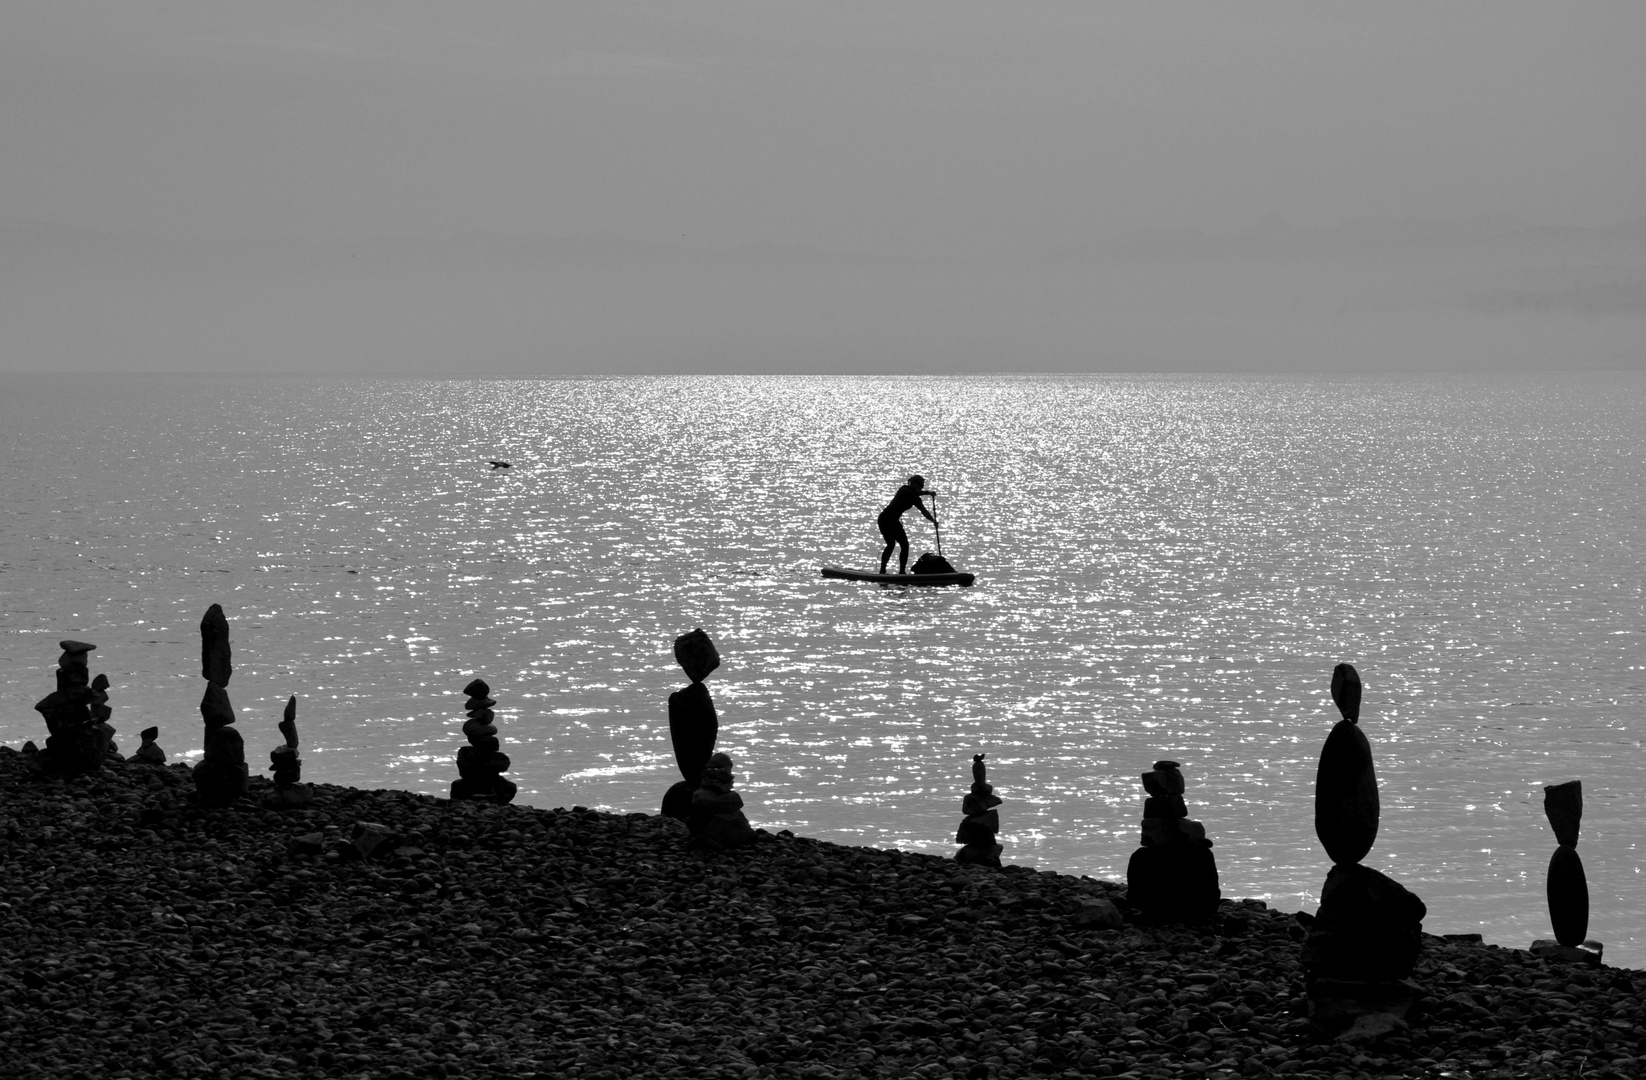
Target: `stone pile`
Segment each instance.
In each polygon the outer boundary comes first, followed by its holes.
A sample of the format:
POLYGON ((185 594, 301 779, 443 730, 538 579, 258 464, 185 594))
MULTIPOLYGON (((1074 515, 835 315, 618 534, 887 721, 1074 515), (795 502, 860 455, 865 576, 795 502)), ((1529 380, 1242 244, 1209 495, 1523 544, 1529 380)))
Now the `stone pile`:
POLYGON ((56 673, 57 690, 33 706, 42 716, 49 732, 44 749, 39 751, 38 764, 53 775, 72 776, 101 771, 105 760, 112 751, 113 728, 107 723, 111 713, 107 706, 107 678, 99 674, 95 683, 89 679, 88 655, 96 645, 66 638, 58 643, 62 651, 56 673))
POLYGON ((1153 923, 1189 923, 1209 920, 1216 915, 1221 897, 1218 874, 1203 824, 1188 817, 1184 796, 1186 786, 1177 761, 1158 761, 1141 777, 1146 794, 1141 827, 1141 847, 1131 855, 1127 870, 1128 900, 1137 918, 1153 923))
POLYGON ((208 684, 199 707, 205 725, 203 758, 192 770, 198 801, 205 806, 227 806, 247 793, 249 773, 245 758, 243 737, 235 727, 236 715, 225 690, 232 674, 231 653, 228 625, 221 605, 213 604, 203 617, 200 626, 202 641, 202 675, 208 684))
POLYGON ((1544 811, 1556 835, 1558 846, 1549 864, 1546 885, 1546 895, 1555 938, 1534 940, 1531 947, 1533 953, 1558 959, 1596 965, 1601 963, 1604 947, 1599 941, 1586 940, 1589 918, 1589 901, 1585 871, 1576 849, 1582 813, 1581 782, 1575 780, 1562 784, 1545 786, 1544 811))
POLYGON ((1371 1040, 1406 1028, 1406 1017, 1423 993, 1410 979, 1421 945, 1421 925, 1427 909, 1421 900, 1394 880, 1360 863, 1375 842, 1379 819, 1378 792, 1369 741, 1358 725, 1362 686, 1356 669, 1345 663, 1335 668, 1330 692, 1342 716, 1323 745, 1317 773, 1315 800, 1315 831, 1334 864, 1324 883, 1318 913, 1304 942, 1301 958, 1309 1016, 1318 1030, 1351 1041, 1371 1040))
POLYGON ((517 792, 517 785, 500 775, 510 767, 510 758, 501 751, 493 711, 496 701, 490 697, 490 689, 487 683, 477 677, 464 688, 467 719, 462 729, 470 744, 458 750, 456 761, 460 777, 451 784, 450 797, 453 801, 468 800, 481 800, 504 804, 511 803, 517 792))
POLYGON ((694 845, 709 850, 719 850, 746 846, 755 841, 755 834, 743 810, 743 798, 733 790, 733 762, 729 755, 722 752, 712 754, 702 771, 700 786, 693 792, 687 823, 694 845))
POLYGON ((158 726, 152 726, 142 730, 139 735, 141 742, 136 752, 127 759, 128 763, 134 763, 156 765, 165 765, 166 755, 163 749, 157 745, 158 726))
POLYGON ((718 719, 705 679, 719 666, 720 657, 711 639, 700 627, 674 640, 673 654, 689 679, 688 686, 669 695, 668 715, 671 743, 682 779, 670 787, 663 797, 661 813, 684 822, 691 818, 696 791, 703 785, 705 768, 714 752, 718 730, 718 719))
POLYGON ((270 770, 275 790, 263 800, 265 805, 274 809, 302 807, 313 801, 312 787, 301 782, 301 761, 298 751, 299 742, 296 725, 297 697, 292 695, 284 708, 283 717, 278 726, 285 741, 270 752, 270 770))
POLYGON ((1000 868, 1003 848, 997 841, 999 826, 998 807, 1002 802, 986 779, 985 754, 975 754, 972 763, 973 782, 968 793, 963 799, 962 807, 964 816, 956 832, 955 843, 963 845, 956 853, 955 860, 963 864, 1000 868))

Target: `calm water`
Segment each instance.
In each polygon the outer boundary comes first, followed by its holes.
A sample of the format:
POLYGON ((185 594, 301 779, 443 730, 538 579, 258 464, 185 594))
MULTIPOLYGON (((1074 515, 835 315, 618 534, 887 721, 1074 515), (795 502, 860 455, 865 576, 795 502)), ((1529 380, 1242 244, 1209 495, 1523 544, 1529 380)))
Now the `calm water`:
MULTIPOLYGON (((1334 719, 1328 677, 1339 660, 1358 665, 1382 789, 1383 825, 1368 863, 1394 875, 1429 903, 1427 927, 1519 946, 1548 932, 1543 873, 1556 842, 1541 812, 1542 784, 1582 778, 1592 926, 1612 962, 1646 968, 1646 890, 1639 847, 1645 699, 1646 378, 1494 380, 1231 378, 684 379, 523 382, 0 377, 0 742, 44 737, 32 703, 49 691, 60 636, 95 641, 124 749, 151 723, 173 758, 200 754, 198 618, 215 601, 229 614, 237 668, 229 690, 259 767, 286 694, 298 693, 307 779, 443 793, 455 775, 463 685, 476 674, 491 682, 523 802, 653 811, 674 775, 664 699, 685 681, 668 653, 673 636, 702 625, 725 657, 710 683, 753 822, 842 841, 949 853, 972 753, 986 751, 999 792, 1007 860, 1117 879, 1136 844, 1141 772, 1160 756, 1183 762, 1191 811, 1213 835, 1225 894, 1312 909, 1328 865, 1312 833, 1312 781, 1319 746, 1334 719), (944 553, 980 578, 974 590, 901 590, 819 579, 822 562, 870 565, 879 548, 872 519, 904 475, 916 470, 939 488, 944 553)), ((909 518, 916 553, 935 546, 928 526, 909 518)))

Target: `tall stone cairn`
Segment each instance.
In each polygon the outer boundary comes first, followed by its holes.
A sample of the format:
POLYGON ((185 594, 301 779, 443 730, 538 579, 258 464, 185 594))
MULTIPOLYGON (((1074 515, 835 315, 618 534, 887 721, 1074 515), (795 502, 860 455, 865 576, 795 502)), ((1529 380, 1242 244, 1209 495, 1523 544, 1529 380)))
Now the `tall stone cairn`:
POLYGON ((1555 833, 1558 846, 1547 868, 1546 895, 1555 938, 1535 940, 1530 949, 1536 954, 1593 965, 1602 963, 1603 946, 1599 941, 1586 940, 1589 918, 1589 898, 1584 868, 1576 850, 1582 814, 1582 782, 1574 780, 1562 784, 1545 786, 1544 811, 1555 833))
POLYGON ((689 822, 692 816, 694 795, 703 784, 704 771, 715 749, 718 731, 718 718, 705 679, 720 665, 720 657, 709 635, 699 627, 673 641, 673 655, 689 679, 687 687, 669 694, 668 715, 671 744, 682 779, 670 787, 663 797, 661 811, 663 815, 689 822))
POLYGON ((1334 864, 1324 883, 1318 913, 1304 943, 1301 957, 1310 1016, 1318 1030, 1351 1041, 1371 1040, 1405 1028, 1405 1016, 1423 993, 1410 979, 1421 944, 1421 926, 1427 906, 1399 883, 1360 862, 1375 842, 1379 818, 1378 794, 1369 743, 1359 726, 1362 683, 1352 665, 1338 664, 1330 682, 1333 700, 1342 715, 1323 745, 1316 779, 1315 818, 1317 836, 1334 864))
POLYGON ((56 673, 56 690, 33 706, 41 714, 49 731, 45 746, 39 753, 38 764, 48 772, 61 777, 100 772, 112 746, 113 728, 106 722, 110 715, 107 705, 107 679, 99 674, 96 685, 89 678, 88 655, 96 645, 71 639, 59 641, 61 652, 56 673))
POLYGON ((996 841, 999 830, 999 817, 997 808, 1004 801, 994 794, 994 788, 986 779, 985 753, 974 754, 972 762, 972 784, 962 803, 963 818, 957 830, 955 842, 963 846, 956 852, 955 860, 963 864, 1000 868, 1003 846, 996 841))
POLYGON ((700 785, 692 795, 687 824, 694 845, 710 851, 741 847, 754 842, 755 834, 742 809, 742 796, 733 790, 733 760, 726 753, 713 753, 703 768, 700 785))
POLYGON ((205 806, 227 806, 247 793, 249 781, 243 738, 235 727, 236 715, 225 690, 232 674, 231 653, 228 625, 221 606, 213 603, 203 617, 200 626, 202 641, 202 674, 207 686, 199 707, 205 727, 203 760, 192 769, 198 801, 205 806))
POLYGON ((517 792, 517 785, 500 775, 510 767, 510 758, 500 750, 493 708, 497 702, 491 698, 489 684, 477 678, 464 687, 466 719, 462 729, 470 744, 458 750, 456 758, 460 778, 451 784, 450 798, 454 801, 480 800, 503 804, 511 803, 517 792))
POLYGON ((285 740, 270 752, 270 770, 275 790, 265 798, 264 804, 273 809, 295 808, 308 805, 314 799, 311 786, 301 783, 301 761, 298 751, 299 742, 296 724, 297 697, 293 694, 286 703, 278 729, 285 740))
POLYGON ((1184 779, 1177 761, 1156 761, 1151 770, 1141 776, 1146 795, 1141 826, 1141 847, 1131 855, 1127 871, 1127 900, 1140 920, 1159 923, 1188 923, 1208 920, 1215 917, 1221 897, 1218 874, 1204 826, 1187 816, 1184 779))

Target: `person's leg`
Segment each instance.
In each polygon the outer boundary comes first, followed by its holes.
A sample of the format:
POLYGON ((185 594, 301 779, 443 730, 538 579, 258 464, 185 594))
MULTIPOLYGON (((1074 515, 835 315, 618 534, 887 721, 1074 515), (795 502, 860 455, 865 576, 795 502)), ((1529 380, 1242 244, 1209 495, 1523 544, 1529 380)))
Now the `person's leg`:
POLYGON ((886 541, 880 559, 880 572, 885 574, 890 556, 893 550, 900 542, 903 546, 903 557, 906 563, 907 553, 907 536, 899 520, 895 518, 890 519, 882 518, 877 522, 881 532, 886 541))
POLYGON ((899 541, 899 560, 900 564, 899 571, 900 574, 906 574, 909 555, 909 541, 906 534, 899 541))

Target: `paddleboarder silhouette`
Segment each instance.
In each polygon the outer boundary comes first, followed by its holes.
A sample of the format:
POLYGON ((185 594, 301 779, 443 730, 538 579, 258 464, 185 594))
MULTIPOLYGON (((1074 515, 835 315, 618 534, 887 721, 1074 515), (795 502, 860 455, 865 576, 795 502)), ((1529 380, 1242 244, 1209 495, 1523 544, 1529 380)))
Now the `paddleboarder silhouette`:
POLYGON ((891 500, 878 516, 877 525, 886 542, 880 560, 880 573, 885 573, 893 548, 899 548, 900 574, 906 574, 909 552, 909 539, 901 521, 902 516, 911 506, 936 525, 935 519, 920 500, 927 495, 935 496, 935 492, 926 492, 924 478, 917 474, 909 477, 906 483, 899 488, 891 500))

